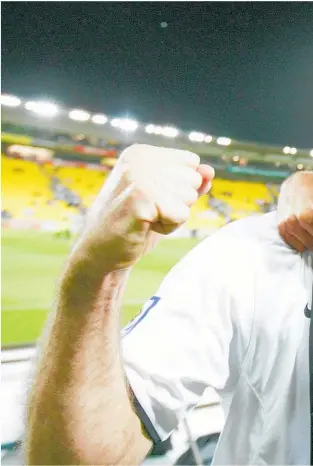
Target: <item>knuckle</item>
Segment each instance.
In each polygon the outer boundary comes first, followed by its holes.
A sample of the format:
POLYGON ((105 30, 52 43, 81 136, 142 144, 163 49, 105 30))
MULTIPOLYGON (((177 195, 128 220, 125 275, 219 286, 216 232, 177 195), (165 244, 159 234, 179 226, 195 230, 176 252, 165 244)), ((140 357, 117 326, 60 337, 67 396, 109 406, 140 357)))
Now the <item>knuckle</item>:
POLYGON ((196 190, 192 190, 192 200, 194 204, 198 199, 198 192, 196 190))
POLYGON ((188 152, 190 159, 190 161, 195 165, 193 166, 198 166, 200 163, 200 156, 197 154, 192 152, 188 152))
POLYGON ((187 189, 186 192, 185 196, 188 201, 193 203, 197 200, 198 196, 198 194, 196 190, 194 189, 187 189))
POLYGON ((199 172, 194 172, 194 177, 193 175, 194 181, 194 187, 197 189, 201 186, 203 181, 202 177, 199 172))
POLYGON ((178 174, 177 179, 178 177, 178 182, 183 184, 185 186, 189 186, 194 189, 198 189, 202 184, 202 177, 200 173, 193 168, 189 166, 187 167, 183 167, 178 174))

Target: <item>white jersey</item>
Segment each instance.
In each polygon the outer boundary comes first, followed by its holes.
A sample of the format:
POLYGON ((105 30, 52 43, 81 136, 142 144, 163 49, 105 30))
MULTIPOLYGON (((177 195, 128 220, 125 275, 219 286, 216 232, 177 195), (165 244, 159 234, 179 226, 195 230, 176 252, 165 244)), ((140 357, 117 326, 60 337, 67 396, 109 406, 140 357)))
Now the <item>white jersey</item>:
POLYGON ((309 320, 304 314, 304 308, 311 298, 313 274, 312 269, 312 253, 298 254, 286 245, 278 235, 275 212, 258 217, 253 217, 230 224, 205 240, 193 250, 168 274, 157 293, 146 305, 141 313, 125 330, 122 345, 126 374, 134 394, 149 420, 147 429, 154 441, 163 440, 168 437, 188 411, 198 404, 205 389, 212 386, 221 397, 226 422, 215 453, 214 464, 309 464, 310 446, 309 360, 308 356, 309 320))

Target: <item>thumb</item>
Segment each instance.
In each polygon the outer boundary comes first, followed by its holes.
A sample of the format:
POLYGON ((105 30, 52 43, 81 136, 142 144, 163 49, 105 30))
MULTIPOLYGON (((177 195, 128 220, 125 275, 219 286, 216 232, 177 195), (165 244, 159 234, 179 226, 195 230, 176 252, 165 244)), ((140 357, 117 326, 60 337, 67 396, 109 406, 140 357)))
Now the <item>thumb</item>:
POLYGON ((199 189, 198 190, 199 195, 202 195, 207 193, 211 188, 211 184, 213 177, 214 179, 215 173, 214 168, 208 165, 202 164, 200 164, 197 170, 197 171, 202 177, 202 183, 199 189))

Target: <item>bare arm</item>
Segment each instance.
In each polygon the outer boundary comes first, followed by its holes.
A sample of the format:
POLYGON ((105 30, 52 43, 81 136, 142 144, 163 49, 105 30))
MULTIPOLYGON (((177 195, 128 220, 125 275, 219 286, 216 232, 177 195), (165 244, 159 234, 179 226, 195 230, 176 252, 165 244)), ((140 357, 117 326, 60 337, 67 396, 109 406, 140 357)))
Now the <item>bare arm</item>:
POLYGON ((119 311, 124 288, 130 268, 155 240, 155 231, 173 231, 188 218, 190 207, 197 197, 197 192, 206 192, 213 174, 211 169, 199 166, 199 157, 189 152, 155 148, 147 146, 134 146, 125 151, 108 181, 104 186, 90 212, 86 227, 69 259, 59 287, 56 309, 37 370, 29 405, 27 435, 27 464, 89 464, 95 465, 140 464, 151 447, 151 441, 143 434, 140 422, 133 409, 132 401, 128 391, 120 355, 119 328, 119 311), (173 185, 176 189, 174 197, 172 190, 173 185))
POLYGON ((127 279, 128 271, 118 271, 106 274, 104 278, 98 271, 91 276, 93 259, 89 257, 89 264, 84 261, 69 264, 62 281, 59 293, 58 303, 48 342, 38 369, 36 380, 36 388, 32 396, 28 422, 28 464, 139 464, 151 448, 151 442, 142 434, 140 422, 133 410, 127 387, 121 362, 119 344, 119 311, 124 287, 127 279))

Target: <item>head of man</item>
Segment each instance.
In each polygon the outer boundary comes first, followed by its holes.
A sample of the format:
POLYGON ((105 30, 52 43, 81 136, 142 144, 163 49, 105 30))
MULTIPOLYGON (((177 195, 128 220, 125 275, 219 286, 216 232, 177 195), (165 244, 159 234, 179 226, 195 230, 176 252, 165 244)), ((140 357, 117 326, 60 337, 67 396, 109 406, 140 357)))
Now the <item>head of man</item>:
POLYGON ((313 250, 313 171, 302 171, 294 174, 287 179, 282 185, 279 198, 277 211, 278 217, 278 227, 281 235, 285 242, 294 248, 300 253, 307 249, 313 250))

